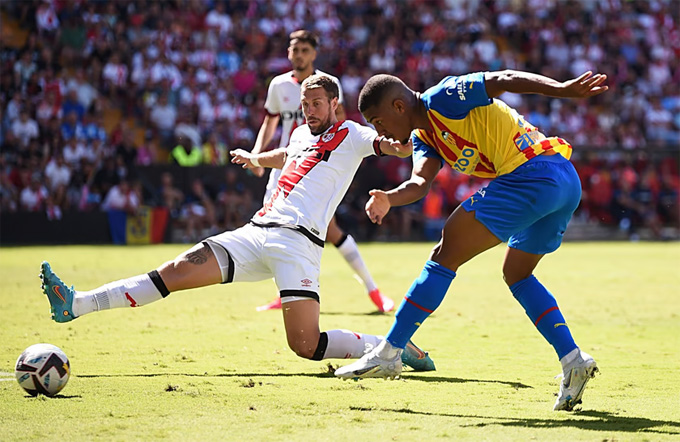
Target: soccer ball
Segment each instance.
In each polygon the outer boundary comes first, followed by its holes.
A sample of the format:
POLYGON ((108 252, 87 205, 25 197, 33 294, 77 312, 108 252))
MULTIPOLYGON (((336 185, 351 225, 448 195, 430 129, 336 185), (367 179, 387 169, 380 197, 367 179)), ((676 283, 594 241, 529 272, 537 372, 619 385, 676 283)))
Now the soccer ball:
POLYGON ((56 346, 48 344, 36 344, 27 348, 19 357, 16 363, 15 370, 15 376, 20 386, 28 393, 33 396, 40 394, 47 396, 53 396, 60 392, 67 383, 70 376, 70 364, 68 359, 64 352, 56 346))

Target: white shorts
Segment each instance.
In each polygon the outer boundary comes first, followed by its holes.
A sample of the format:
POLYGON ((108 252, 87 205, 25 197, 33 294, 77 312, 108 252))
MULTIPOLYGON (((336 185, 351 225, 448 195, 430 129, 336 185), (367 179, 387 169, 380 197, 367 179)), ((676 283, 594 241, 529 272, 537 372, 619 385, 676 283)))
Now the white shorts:
POLYGON ((323 248, 313 243, 302 234, 292 229, 280 227, 270 227, 264 228, 248 224, 240 228, 207 238, 205 242, 210 246, 218 261, 222 274, 223 283, 260 281, 273 277, 278 288, 283 302, 309 298, 318 300, 320 269, 320 265, 323 248))
POLYGON ((282 169, 273 168, 270 171, 263 201, 263 205, 267 203, 275 190, 279 179, 282 173, 282 169))

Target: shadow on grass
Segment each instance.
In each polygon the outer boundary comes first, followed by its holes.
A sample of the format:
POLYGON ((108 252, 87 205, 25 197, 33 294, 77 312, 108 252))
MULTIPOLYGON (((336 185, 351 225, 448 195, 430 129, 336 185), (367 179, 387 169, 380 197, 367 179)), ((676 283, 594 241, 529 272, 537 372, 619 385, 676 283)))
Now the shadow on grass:
POLYGON ((26 394, 28 395, 24 395, 24 397, 30 399, 34 399, 41 398, 41 401, 43 397, 49 400, 62 399, 71 399, 82 398, 82 396, 80 395, 66 395, 60 394, 53 396, 46 396, 40 395, 36 396, 30 395, 26 394))
MULTIPOLYGON (((257 377, 300 377, 331 378, 335 377, 331 369, 327 372, 311 373, 222 373, 215 374, 202 373, 141 373, 119 374, 78 374, 77 378, 123 378, 146 377, 160 377, 175 376, 198 377, 208 378, 231 377, 237 378, 242 377, 246 378, 257 377)), ((403 380, 408 381, 435 382, 462 383, 491 383, 507 385, 516 389, 534 387, 517 382, 495 380, 471 379, 437 376, 426 376, 413 374, 407 371, 403 380)))
POLYGON ((496 380, 470 379, 450 377, 432 376, 425 376, 414 374, 416 372, 409 372, 407 371, 403 373, 406 374, 405 380, 412 380, 426 382, 437 382, 460 383, 490 383, 507 385, 517 389, 533 388, 532 386, 516 382, 496 380))
POLYGON ((411 410, 407 408, 395 409, 363 407, 349 407, 354 411, 374 411, 400 413, 428 416, 436 416, 479 420, 483 422, 461 425, 465 427, 483 427, 496 425, 506 427, 548 428, 565 427, 596 431, 613 432, 633 432, 652 433, 672 435, 680 435, 680 422, 649 419, 643 417, 623 416, 601 411, 577 411, 572 414, 562 414, 566 418, 554 419, 526 418, 515 418, 496 416, 489 416, 426 412, 411 410), (672 428, 666 430, 656 429, 656 427, 668 426, 672 428))
POLYGON ((332 311, 328 312, 321 311, 319 315, 326 316, 393 316, 392 312, 382 312, 378 311, 366 312, 336 312, 332 311))

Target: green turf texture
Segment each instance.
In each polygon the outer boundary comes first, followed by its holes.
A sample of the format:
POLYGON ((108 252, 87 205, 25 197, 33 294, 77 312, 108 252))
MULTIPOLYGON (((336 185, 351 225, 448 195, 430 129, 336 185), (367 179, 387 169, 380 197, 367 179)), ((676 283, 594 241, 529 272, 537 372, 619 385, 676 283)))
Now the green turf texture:
MULTIPOLYGON (((52 323, 38 277, 39 263, 46 259, 65 282, 85 291, 109 281, 147 272, 187 248, 179 245, 136 247, 33 247, 0 249, 0 441, 63 440, 323 440, 334 441, 387 440, 553 440, 558 441, 680 440, 680 243, 567 243, 556 253, 544 258, 535 274, 556 296, 578 345, 597 359, 601 372, 588 386, 579 412, 552 412, 560 369, 555 353, 542 339, 502 281, 501 268, 505 247, 499 246, 462 267, 442 305, 415 335, 415 342, 430 352, 439 370, 424 374, 404 373, 400 381, 373 379, 343 382, 329 374, 328 361, 303 361, 287 348, 280 311, 256 313, 254 307, 269 301, 276 294, 273 281, 224 285, 171 294, 167 299, 142 308, 114 310, 88 315, 67 324, 52 323), (70 358, 73 373, 69 383, 57 398, 28 397, 12 379, 15 360, 27 346, 42 342, 58 345, 70 358)), ((322 263, 321 329, 341 328, 376 334, 386 334, 394 315, 376 315, 372 304, 337 251, 327 246, 322 263)), ((398 301, 419 272, 433 244, 363 244, 360 249, 382 291, 398 301)), ((347 361, 331 360, 334 368, 347 361)))

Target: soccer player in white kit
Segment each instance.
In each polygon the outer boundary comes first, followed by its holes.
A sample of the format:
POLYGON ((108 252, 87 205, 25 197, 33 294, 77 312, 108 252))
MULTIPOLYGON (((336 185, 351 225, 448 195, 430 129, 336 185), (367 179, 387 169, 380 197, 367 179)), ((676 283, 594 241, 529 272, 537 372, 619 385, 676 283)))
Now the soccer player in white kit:
MULTIPOLYGON (((312 75, 302 83, 302 107, 308 122, 294 130, 288 147, 258 154, 239 149, 231 152, 233 162, 249 169, 258 166, 282 168, 283 172, 271 197, 246 226, 210 237, 149 273, 110 283, 90 291, 77 291, 63 283, 46 262, 41 265, 42 287, 51 304, 52 318, 57 322, 68 322, 85 314, 112 308, 141 306, 163 299, 172 292, 221 283, 259 281, 274 277, 284 306, 282 310, 288 345, 298 356, 313 360, 332 358, 359 358, 379 343, 382 337, 341 330, 319 331, 320 262, 328 224, 349 186, 362 160, 367 156, 387 154, 408 157, 413 148, 379 136, 374 130, 351 121, 338 122, 334 112, 338 102, 338 85, 327 75, 312 75)), ((402 359, 404 363, 419 371, 435 370, 434 364, 426 353, 409 343, 402 359)))
MULTIPOLYGON (((282 130, 279 147, 286 147, 294 130, 306 122, 300 104, 300 85, 306 78, 315 73, 329 76, 337 83, 339 92, 336 116, 340 122, 345 119, 342 90, 338 79, 315 69, 312 63, 316 57, 317 37, 309 31, 299 30, 289 34, 288 57, 293 67, 291 71, 275 77, 270 83, 265 104, 266 114, 251 152, 256 154, 264 151, 271 141, 280 121, 282 130)), ((382 313, 394 310, 395 303, 380 292, 361 256, 354 238, 339 227, 333 216, 328 227, 326 241, 335 245, 344 258, 363 282, 372 301, 382 313)), ((268 200, 276 187, 281 171, 274 168, 269 175, 264 201, 268 200)), ((281 308, 281 298, 277 297, 273 302, 256 308, 259 311, 281 308)), ((257 167, 252 170, 255 175, 260 176, 264 175, 264 168, 257 167)))

